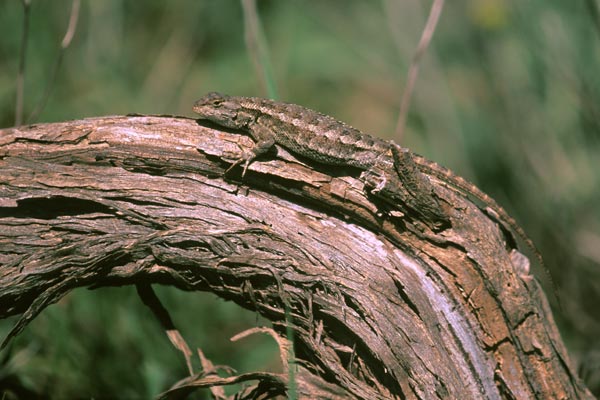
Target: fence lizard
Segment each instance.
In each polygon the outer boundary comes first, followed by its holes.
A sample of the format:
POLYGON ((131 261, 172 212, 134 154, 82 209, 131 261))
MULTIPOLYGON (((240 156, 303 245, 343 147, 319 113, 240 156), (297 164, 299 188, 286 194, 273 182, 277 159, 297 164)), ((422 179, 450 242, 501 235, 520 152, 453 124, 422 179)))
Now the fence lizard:
POLYGON ((263 154, 277 144, 301 156, 329 165, 354 167, 364 171, 361 177, 374 193, 388 197, 396 196, 410 208, 431 221, 440 221, 446 219, 435 198, 429 180, 422 174, 428 174, 457 189, 465 196, 472 196, 483 203, 496 214, 497 218, 516 232, 532 250, 544 267, 540 252, 514 219, 490 197, 471 183, 443 167, 391 142, 373 137, 331 117, 298 105, 251 97, 234 97, 213 92, 206 95, 195 103, 193 109, 200 117, 224 127, 247 131, 256 142, 250 153, 245 153, 233 166, 244 163, 244 172, 253 159, 263 154))

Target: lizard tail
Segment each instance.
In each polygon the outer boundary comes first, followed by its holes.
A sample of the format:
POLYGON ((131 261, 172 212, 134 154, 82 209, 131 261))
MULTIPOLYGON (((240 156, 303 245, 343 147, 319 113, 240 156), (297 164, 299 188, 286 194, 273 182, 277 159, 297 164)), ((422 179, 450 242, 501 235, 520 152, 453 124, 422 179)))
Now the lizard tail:
POLYGON ((414 160, 421 171, 450 184, 468 195, 471 195, 481 202, 488 205, 498 216, 499 220, 507 224, 525 243, 535 255, 540 265, 543 269, 553 288, 554 294, 560 306, 560 302, 556 285, 548 269, 545 264, 541 253, 517 222, 493 199, 488 195, 479 189, 477 186, 446 168, 421 156, 414 154, 414 160))

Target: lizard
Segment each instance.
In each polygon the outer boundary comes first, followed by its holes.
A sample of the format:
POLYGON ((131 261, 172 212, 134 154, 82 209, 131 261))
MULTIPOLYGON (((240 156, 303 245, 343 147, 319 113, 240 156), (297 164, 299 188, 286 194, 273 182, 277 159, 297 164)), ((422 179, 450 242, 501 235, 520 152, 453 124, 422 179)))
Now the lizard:
POLYGON ((376 176, 373 193, 381 192, 392 196, 396 195, 411 208, 426 208, 420 213, 430 219, 444 219, 443 213, 433 196, 423 196, 423 192, 431 189, 429 182, 418 173, 427 174, 458 190, 465 197, 472 196, 492 210, 494 217, 517 233, 532 251, 554 285, 539 250, 516 221, 494 200, 475 185, 446 168, 392 142, 371 136, 329 116, 299 105, 254 97, 229 96, 212 91, 194 103, 193 110, 201 118, 227 128, 243 130, 249 133, 255 142, 254 148, 244 153, 228 170, 244 162, 243 177, 249 164, 256 158, 266 153, 276 144, 296 154, 321 163, 335 166, 354 167, 365 172, 360 176, 365 180, 376 176))

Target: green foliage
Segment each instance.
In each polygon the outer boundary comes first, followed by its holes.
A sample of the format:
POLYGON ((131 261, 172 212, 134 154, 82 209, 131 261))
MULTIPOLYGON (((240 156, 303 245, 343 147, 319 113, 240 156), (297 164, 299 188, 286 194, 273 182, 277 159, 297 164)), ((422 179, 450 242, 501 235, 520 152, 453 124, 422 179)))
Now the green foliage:
MULTIPOLYGON (((95 397, 152 398, 175 382, 188 375, 183 356, 174 349, 154 317, 138 298, 134 287, 100 289, 93 291, 79 289, 43 312, 11 346, 11 359, 21 360, 16 364, 0 366, 0 375, 18 374, 26 387, 48 394, 53 398, 95 397)), ((239 371, 249 371, 258 369, 280 371, 278 349, 273 340, 257 334, 233 344, 229 338, 246 329, 266 322, 255 314, 242 310, 234 304, 222 301, 211 294, 182 292, 174 288, 155 286, 156 292, 193 350, 195 371, 199 371, 200 367, 195 349, 200 348, 215 365, 229 365, 239 371)), ((0 332, 4 337, 14 320, 2 322, 0 332)))
MULTIPOLYGON (((600 316, 596 308, 600 300, 600 48, 599 20, 594 20, 593 1, 519 0, 467 0, 447 3, 427 55, 423 59, 409 116, 404 145, 474 181, 514 215, 540 248, 558 284, 566 313, 556 310, 559 325, 576 363, 587 353, 600 352, 600 316)), ((66 53, 54 89, 39 122, 58 121, 108 114, 143 113, 191 114, 193 100, 212 90, 239 95, 263 95, 245 44, 242 8, 238 0, 117 1, 84 1, 74 41, 66 53)), ((258 1, 258 7, 272 69, 269 79, 278 87, 279 99, 304 105, 332 115, 372 134, 391 139, 407 71, 430 5, 418 2, 345 0, 324 2, 258 1)), ((121 395, 146 398, 165 389, 168 384, 186 375, 183 362, 131 288, 78 291, 43 313, 15 342, 12 355, 24 361, 11 366, 27 386, 50 393, 55 397, 121 395)), ((241 343, 217 342, 255 324, 255 317, 209 297, 166 289, 159 293, 193 347, 201 347, 213 361, 248 370, 250 362, 276 364, 276 347, 267 339, 242 348, 241 343)), ((44 90, 67 25, 71 4, 70 0, 32 1, 25 87, 25 116, 33 110, 44 90)), ((15 84, 23 23, 20 0, 0 1, 0 126, 7 127, 14 123, 15 84)), ((600 394, 600 377, 588 384, 600 394)), ((4 333, 12 321, 0 321, 4 333)))

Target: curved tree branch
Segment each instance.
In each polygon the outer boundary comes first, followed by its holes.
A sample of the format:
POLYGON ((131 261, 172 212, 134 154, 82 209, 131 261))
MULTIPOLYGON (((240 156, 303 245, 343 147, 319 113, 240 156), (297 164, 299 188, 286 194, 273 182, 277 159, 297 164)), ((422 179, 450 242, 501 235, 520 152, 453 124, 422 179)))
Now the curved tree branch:
MULTIPOLYGON (((574 373, 543 294, 534 278, 513 267, 521 265, 512 237, 478 207, 432 178, 436 195, 446 207, 452 225, 434 232, 403 206, 391 207, 368 195, 352 169, 343 170, 298 160, 280 148, 276 154, 253 163, 242 181, 237 168, 224 176, 226 168, 252 140, 240 133, 223 131, 187 118, 130 116, 99 118, 0 130, 0 317, 23 314, 9 338, 19 333, 39 312, 75 288, 144 283, 170 284, 185 290, 209 291, 269 318, 280 337, 286 338, 286 309, 293 332, 300 397, 384 399, 391 398, 592 398, 574 373)), ((212 379, 214 386, 250 378, 280 390, 286 379, 259 372, 236 377, 212 379)))

